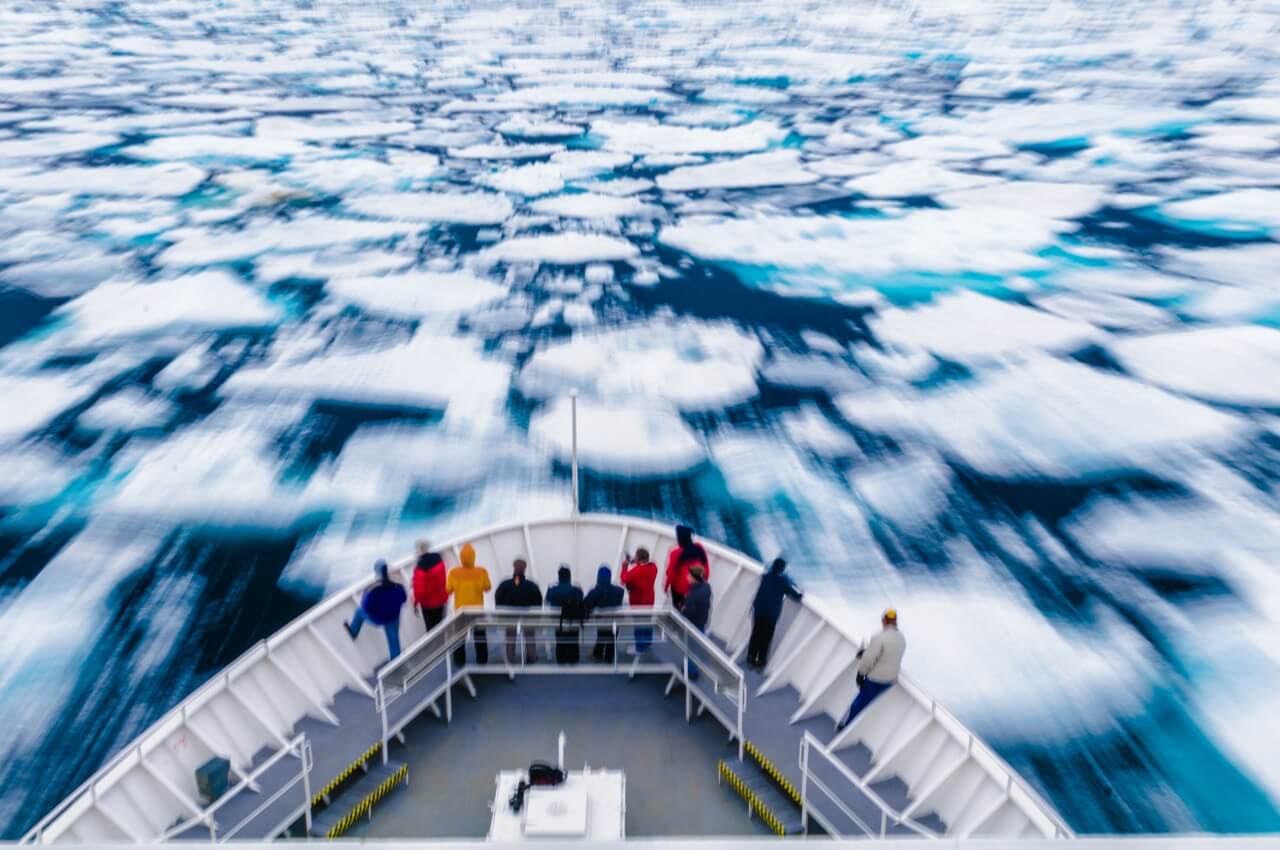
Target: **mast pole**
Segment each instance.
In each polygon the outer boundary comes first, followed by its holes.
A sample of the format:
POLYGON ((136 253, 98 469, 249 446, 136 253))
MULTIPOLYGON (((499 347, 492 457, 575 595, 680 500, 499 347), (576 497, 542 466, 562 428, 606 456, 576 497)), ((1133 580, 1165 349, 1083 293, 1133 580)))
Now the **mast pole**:
POLYGON ((572 430, 571 441, 571 469, 573 504, 573 515, 577 516, 579 512, 579 471, 577 453, 577 401, 578 393, 577 389, 570 389, 571 409, 571 426, 572 430))

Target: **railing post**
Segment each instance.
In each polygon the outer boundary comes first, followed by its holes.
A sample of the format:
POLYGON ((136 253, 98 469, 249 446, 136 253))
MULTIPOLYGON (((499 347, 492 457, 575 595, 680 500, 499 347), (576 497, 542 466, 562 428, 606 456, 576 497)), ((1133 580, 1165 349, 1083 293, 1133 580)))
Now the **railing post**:
POLYGON ((618 636, 618 622, 615 618, 611 625, 612 630, 613 658, 613 668, 616 673, 618 667, 618 657, 619 653, 618 636))
POLYGON ((887 831, 887 815, 882 808, 881 813, 881 824, 880 837, 882 838, 886 837, 887 831))
POLYGON ((446 722, 451 724, 452 712, 452 652, 446 654, 445 664, 446 668, 445 698, 446 708, 446 722))
POLYGON ((738 757, 740 762, 744 760, 744 751, 745 747, 744 734, 744 724, 746 693, 745 678, 740 676, 738 696, 737 726, 738 748, 738 757))
POLYGON ((309 776, 310 770, 310 746, 304 737, 301 743, 301 749, 304 791, 306 804, 304 820, 306 835, 306 840, 310 841, 312 825, 312 796, 309 776))
POLYGON ((684 686, 686 694, 686 721, 691 723, 692 711, 692 696, 691 685, 689 677, 689 657, 687 651, 683 655, 684 686))
POLYGON ((807 732, 802 739, 800 748, 801 786, 800 794, 801 798, 802 834, 807 838, 808 832, 807 799, 809 740, 807 732))
POLYGON ((520 665, 523 672, 527 666, 527 654, 525 648, 525 642, 523 634, 523 621, 517 621, 515 632, 515 638, 518 643, 521 661, 520 665))
POLYGON ((385 697, 383 681, 379 678, 376 694, 380 711, 380 715, 382 736, 382 760, 384 767, 388 762, 389 730, 388 715, 385 697))

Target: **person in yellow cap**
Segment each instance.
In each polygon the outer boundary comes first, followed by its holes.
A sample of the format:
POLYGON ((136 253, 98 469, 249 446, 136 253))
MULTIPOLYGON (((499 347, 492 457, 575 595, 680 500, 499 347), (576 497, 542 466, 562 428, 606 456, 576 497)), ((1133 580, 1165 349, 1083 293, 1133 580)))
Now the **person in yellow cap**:
MULTIPOLYGON (((459 552, 461 564, 450 571, 447 578, 446 592, 453 597, 455 610, 475 607, 484 608, 484 595, 492 589, 490 577, 485 567, 476 565, 476 555, 474 547, 468 543, 463 546, 459 552)), ((488 663, 487 636, 484 629, 478 627, 473 629, 473 639, 476 664, 483 665, 488 663)), ((463 666, 466 660, 465 645, 461 645, 454 651, 454 661, 457 666, 463 666)))
POLYGON ((871 638, 864 649, 859 650, 856 680, 859 690, 843 720, 837 726, 837 731, 844 729, 868 706, 896 682, 906 648, 905 639, 898 629, 898 616, 895 608, 887 608, 882 615, 882 631, 871 638))

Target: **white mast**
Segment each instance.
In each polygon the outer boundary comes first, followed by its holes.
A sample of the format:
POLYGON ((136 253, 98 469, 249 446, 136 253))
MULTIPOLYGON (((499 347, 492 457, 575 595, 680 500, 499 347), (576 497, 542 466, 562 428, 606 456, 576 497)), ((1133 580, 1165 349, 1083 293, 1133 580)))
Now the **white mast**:
POLYGON ((571 470, 573 502, 573 515, 577 516, 579 512, 579 474, 577 454, 577 400, 578 392, 573 388, 570 392, 571 406, 571 426, 572 430, 571 443, 571 470))

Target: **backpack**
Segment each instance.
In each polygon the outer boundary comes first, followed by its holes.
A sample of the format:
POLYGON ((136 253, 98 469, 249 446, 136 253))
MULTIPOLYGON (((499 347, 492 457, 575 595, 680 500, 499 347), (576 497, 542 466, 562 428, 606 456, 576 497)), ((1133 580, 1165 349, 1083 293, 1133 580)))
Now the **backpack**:
POLYGON ((559 626, 556 630, 556 662, 563 664, 576 664, 580 659, 579 628, 586 617, 585 604, 580 596, 576 595, 561 605, 559 626))

